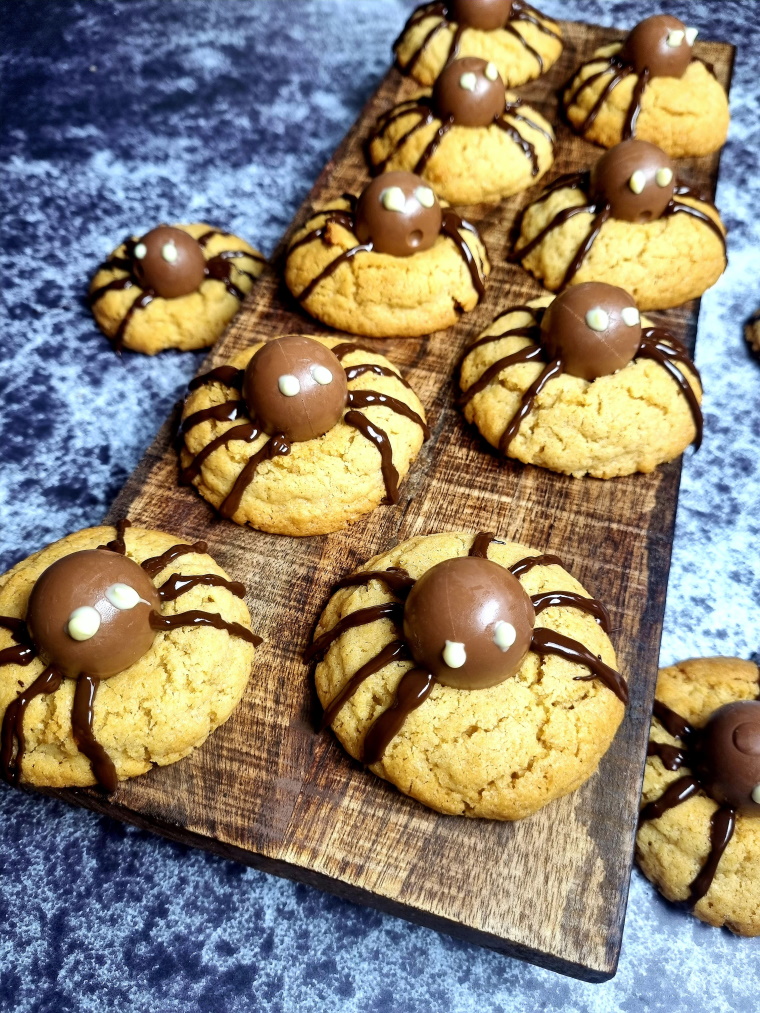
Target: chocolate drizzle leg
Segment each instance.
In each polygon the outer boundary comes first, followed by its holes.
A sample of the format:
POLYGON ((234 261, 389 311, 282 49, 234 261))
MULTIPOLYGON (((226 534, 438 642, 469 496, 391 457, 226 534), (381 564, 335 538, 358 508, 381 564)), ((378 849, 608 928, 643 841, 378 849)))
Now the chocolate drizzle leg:
POLYGON ((515 576, 519 578, 536 566, 558 565, 563 566, 562 560, 556 555, 547 553, 525 558, 510 566, 510 572, 515 576))
POLYGON ((628 703, 628 691, 626 682, 621 675, 594 655, 580 643, 556 631, 545 628, 535 628, 530 649, 541 656, 553 654, 572 662, 588 667, 592 673, 587 676, 574 676, 575 681, 588 681, 597 678, 620 699, 623 704, 628 703))
POLYGON ((351 698, 361 685, 368 678, 389 664, 401 660, 408 660, 410 656, 406 644, 398 640, 394 640, 388 644, 372 658, 358 669, 356 673, 349 679, 325 709, 320 726, 320 732, 332 724, 344 704, 351 698))
POLYGON ((398 472, 392 460, 392 446, 386 432, 368 419, 361 412, 351 409, 344 415, 344 422, 358 430, 366 439, 375 444, 381 455, 381 470, 386 494, 381 503, 385 504, 394 504, 398 502, 398 483, 399 479, 398 472))
POLYGON ((162 603, 173 600, 197 586, 203 586, 224 587, 238 598, 243 598, 245 594, 245 586, 240 582, 229 580, 216 574, 184 575, 174 573, 157 589, 162 603))
POLYGON ((55 692, 61 684, 64 675, 53 665, 46 667, 30 686, 22 690, 8 706, 3 717, 0 739, 0 777, 11 785, 17 785, 20 780, 23 756, 25 751, 25 739, 23 729, 24 716, 29 703, 37 696, 55 692))
POLYGON ((288 456, 291 451, 291 443, 281 434, 274 434, 248 461, 236 479, 231 490, 218 508, 222 517, 229 518, 233 517, 240 505, 247 489, 261 464, 278 456, 288 456))
POLYGON ((242 639, 256 646, 262 643, 262 639, 238 623, 225 621, 220 615, 199 610, 190 610, 185 612, 167 616, 161 615, 155 612, 150 613, 150 624, 155 631, 169 631, 184 627, 191 627, 195 628, 205 626, 228 632, 232 636, 242 639))
POLYGON ((0 629, 5 629, 9 631, 12 638, 17 643, 0 651, 0 666, 13 664, 26 667, 38 655, 32 643, 25 620, 11 617, 0 616, 0 629))
POLYGON ((208 546, 205 540, 190 544, 180 543, 172 546, 159 555, 145 559, 140 565, 152 579, 167 566, 181 556, 194 553, 206 554, 208 546))
POLYGON ((530 596, 536 615, 550 607, 571 607, 576 608, 594 617, 605 632, 609 633, 611 624, 608 610, 600 601, 569 591, 557 591, 553 592, 545 592, 530 596))
POLYGON ((125 555, 126 551, 125 538, 125 530, 132 525, 130 520, 123 518, 116 523, 116 534, 115 538, 104 545, 97 547, 125 555))
POLYGON ((469 552, 469 556, 488 559, 488 550, 495 537, 494 533, 490 532, 479 532, 475 537, 469 552))
POLYGON ((688 897, 686 903, 689 907, 695 906, 707 893, 715 877, 720 860, 732 838, 736 827, 736 813, 733 809, 726 807, 721 807, 714 812, 711 818, 710 833, 710 851, 700 871, 690 885, 688 897))
POLYGON ((403 676, 397 688, 393 703, 372 723, 365 736, 363 748, 363 764, 370 766, 381 759, 387 747, 398 732, 411 712, 421 706, 430 694, 434 684, 434 679, 431 673, 418 668, 413 668, 403 676))
POLYGON ((506 454, 512 442, 516 436, 522 423, 532 410, 536 399, 547 384, 562 373, 563 367, 561 360, 555 360, 548 364, 522 397, 520 404, 515 414, 505 429, 500 440, 499 449, 501 453, 506 454))
POLYGON ((90 760, 93 773, 98 783, 110 793, 114 792, 118 786, 118 777, 114 763, 100 743, 96 740, 93 730, 94 704, 99 681, 84 673, 77 678, 71 717, 73 737, 78 749, 90 760))

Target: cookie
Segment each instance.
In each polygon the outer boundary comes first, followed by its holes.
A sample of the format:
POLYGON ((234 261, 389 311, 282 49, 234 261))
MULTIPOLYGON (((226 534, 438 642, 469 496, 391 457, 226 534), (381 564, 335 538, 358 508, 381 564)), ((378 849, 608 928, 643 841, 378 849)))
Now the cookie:
POLYGON ((551 291, 587 281, 602 281, 622 288, 631 294, 641 310, 668 309, 705 293, 719 278, 727 266, 725 230, 715 206, 689 186, 676 180, 670 158, 654 145, 638 140, 624 141, 603 155, 591 171, 561 175, 525 210, 512 259, 518 261, 551 291))
POLYGON ((566 115, 572 126, 587 140, 608 147, 633 137, 654 142, 673 157, 701 156, 719 150, 726 140, 730 119, 727 95, 709 65, 691 55, 697 31, 668 15, 658 15, 647 19, 635 27, 624 42, 600 47, 588 62, 582 64, 566 91, 563 99, 566 115))
POLYGON ((229 363, 194 380, 183 409, 181 465, 183 481, 190 483, 225 517, 274 534, 311 535, 337 531, 383 503, 397 503, 399 486, 427 435, 424 410, 414 391, 385 357, 336 338, 290 335, 240 351, 229 363))
POLYGON ((493 62, 507 86, 514 87, 534 79, 549 70, 559 57, 563 47, 561 30, 557 23, 522 0, 451 0, 424 4, 413 12, 393 47, 396 63, 400 70, 426 86, 432 85, 445 66, 456 56, 473 56, 493 62))
POLYGON ((750 319, 746 324, 744 331, 746 340, 752 350, 756 353, 760 353, 760 310, 758 310, 750 319))
POLYGON ((474 423, 489 443, 508 457, 565 474, 607 479, 636 472, 650 472, 662 463, 676 458, 693 441, 698 448, 702 436, 701 389, 698 371, 679 341, 666 330, 641 318, 629 293, 599 282, 573 286, 553 300, 549 296, 505 310, 475 341, 464 355, 460 372, 461 400, 467 421, 474 423))
POLYGON ((369 160, 375 171, 410 170, 430 184, 440 198, 454 204, 496 203, 535 184, 553 164, 555 135, 549 123, 513 93, 507 92, 494 64, 474 57, 453 61, 441 74, 432 92, 426 91, 392 108, 379 119, 368 145, 369 160))
POLYGON ((133 237, 122 243, 98 269, 90 285, 89 303, 97 323, 117 351, 125 348, 151 355, 169 348, 192 350, 213 345, 236 314, 244 298, 264 269, 265 261, 262 255, 237 236, 199 224, 159 226, 140 238, 133 237))
POLYGON ((484 246, 475 228, 448 208, 442 208, 429 186, 415 174, 400 172, 386 173, 371 182, 358 198, 341 198, 328 207, 315 212, 292 237, 285 265, 285 283, 307 312, 329 326, 367 337, 416 337, 455 325, 462 312, 472 311, 484 294, 490 266, 484 246))
POLYGON ((668 900, 681 903, 702 921, 747 936, 760 936, 760 686, 758 666, 753 662, 721 657, 689 660, 660 670, 645 774, 640 824, 636 840, 636 858, 644 874, 668 900))
POLYGON ((252 633, 243 585, 232 581, 206 552, 206 543, 185 544, 170 534, 132 527, 124 520, 115 529, 107 526, 81 530, 33 554, 0 578, 0 711, 3 715, 0 774, 7 782, 59 787, 99 784, 113 792, 120 781, 181 759, 206 740, 210 733, 227 719, 243 694, 251 669, 255 646, 262 641, 252 633))
POLYGON ((457 532, 415 537, 370 560, 361 570, 339 581, 319 621, 308 657, 319 659, 314 679, 325 717, 347 752, 409 796, 443 813, 507 820, 521 819, 581 785, 594 773, 622 719, 628 694, 625 681, 616 670, 607 613, 563 567, 560 559, 514 543, 497 541, 492 534, 457 532))

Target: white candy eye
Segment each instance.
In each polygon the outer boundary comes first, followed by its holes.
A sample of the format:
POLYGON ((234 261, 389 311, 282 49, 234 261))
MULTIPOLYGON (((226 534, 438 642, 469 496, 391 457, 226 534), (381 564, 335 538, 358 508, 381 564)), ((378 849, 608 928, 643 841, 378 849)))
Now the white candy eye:
POLYGON ((406 200, 403 190, 397 186, 392 186, 382 191, 380 199, 384 208, 391 211, 403 212, 405 210, 406 200))
POLYGON ((515 642, 516 638, 516 630, 513 625, 505 621, 499 621, 495 624, 493 641, 502 652, 506 652, 515 642))
POLYGON ((144 259, 147 253, 147 246, 143 243, 139 243, 134 246, 133 253, 134 258, 140 260, 144 259))
POLYGON ((656 182, 658 186, 663 187, 669 186, 673 179, 673 173, 671 169, 667 167, 659 168, 655 175, 656 182))
POLYGON ((687 27, 685 31, 685 38, 688 45, 692 47, 695 41, 698 34, 698 29, 691 27, 687 27))
POLYGON ((329 369, 322 365, 315 365, 311 367, 310 372, 313 379, 320 385, 326 385, 331 383, 333 379, 333 375, 329 369))
POLYGON ((595 307, 588 311, 585 317, 586 323, 590 329, 599 332, 607 330, 609 323, 609 314, 600 307, 595 307))
POLYGON ((288 398, 299 394, 301 389, 299 381, 297 377, 291 374, 286 374, 279 377, 278 382, 278 387, 281 393, 288 398))
POLYGON ((97 632, 101 623, 101 617, 97 610, 90 606, 82 606, 77 608, 71 613, 67 625, 68 634, 76 641, 85 641, 91 639, 97 632))
POLYGON ((464 90, 472 92, 475 90, 477 83, 477 75, 471 71, 461 75, 459 82, 460 87, 464 90))
POLYGON ((685 30, 674 30, 669 32, 667 39, 667 46, 671 48, 677 48, 681 46, 685 37, 685 30))
POLYGON ((175 263, 178 258, 178 253, 175 243, 170 241, 166 243, 162 246, 161 253, 162 258, 169 263, 175 263))
POLYGON ((493 62, 488 62, 484 70, 484 75, 488 80, 492 81, 496 81, 499 75, 498 70, 496 66, 493 62))
POLYGON ((140 596, 136 589, 124 583, 115 583, 107 588, 105 592, 105 598, 116 608, 120 610, 129 610, 135 607, 140 602, 147 604, 140 596))
POLYGON ((435 195, 432 189, 428 187, 420 186, 415 189, 414 194, 418 201, 423 207, 430 208, 434 206, 435 202, 435 195))
POLYGON ((756 804, 760 804, 760 783, 753 788, 751 794, 751 798, 756 804))
POLYGON ((640 323, 640 313, 636 307, 626 307, 621 310, 621 318, 627 326, 634 326, 640 323))
POLYGON ((460 668, 466 663, 466 653, 464 643, 450 641, 446 640, 442 654, 445 664, 449 667, 455 669, 460 668))
POLYGON ((629 187, 634 194, 638 195, 642 193, 646 185, 646 176, 643 170, 636 170, 629 179, 629 187))

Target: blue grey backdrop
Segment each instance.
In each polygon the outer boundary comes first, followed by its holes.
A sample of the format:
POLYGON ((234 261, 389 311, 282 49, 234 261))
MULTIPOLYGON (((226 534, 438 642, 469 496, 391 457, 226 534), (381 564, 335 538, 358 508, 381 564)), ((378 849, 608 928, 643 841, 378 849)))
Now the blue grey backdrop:
MULTIPOLYGON (((5 168, 2 291, 6 306, 0 377, 0 561, 8 565, 66 532, 98 522, 200 361, 193 355, 115 358, 83 306, 82 294, 95 263, 124 235, 163 220, 204 220, 230 227, 269 253, 317 174, 388 66, 390 43, 412 4, 404 0, 146 0, 77 2, 3 2, 3 119, 0 140, 5 168)), ((58 804, 0 787, 0 1008, 26 1013, 85 1011, 400 1011, 605 1011, 747 1011, 757 1008, 759 945, 704 926, 670 908, 635 873, 618 977, 603 986, 575 982, 58 804)), ((757 648, 760 368, 743 347, 740 322, 760 303, 757 152, 760 148, 760 3, 677 2, 664 5, 708 35, 740 45, 733 96, 733 121, 718 199, 730 230, 731 268, 703 303, 697 357, 706 385, 706 444, 699 456, 686 458, 661 660, 718 653, 747 656, 757 648)), ((547 13, 625 27, 660 8, 659 3, 544 0, 547 13)))

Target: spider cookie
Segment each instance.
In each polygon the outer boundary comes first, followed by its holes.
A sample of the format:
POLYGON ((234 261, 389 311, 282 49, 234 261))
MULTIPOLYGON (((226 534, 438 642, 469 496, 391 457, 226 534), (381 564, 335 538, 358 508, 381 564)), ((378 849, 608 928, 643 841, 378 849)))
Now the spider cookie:
POLYGON ((662 150, 646 141, 633 140, 623 142, 602 155, 591 171, 559 176, 524 212, 519 236, 511 260, 521 262, 547 289, 557 292, 568 285, 591 281, 604 281, 630 292, 641 310, 668 309, 701 295, 717 281, 727 266, 725 230, 715 206, 691 187, 676 180, 672 161, 662 150))
POLYGON ((468 57, 473 56, 493 62, 508 87, 518 86, 536 78, 550 69, 563 51, 562 35, 558 24, 522 0, 447 0, 443 2, 425 3, 413 12, 393 47, 397 65, 401 71, 424 85, 432 85, 445 66, 458 56, 468 57))
POLYGON ((708 64, 693 57, 692 48, 698 31, 669 15, 656 15, 639 22, 623 42, 600 47, 590 60, 582 65, 564 95, 565 111, 570 122, 585 139, 609 147, 633 137, 655 142, 673 157, 701 156, 716 151, 725 143, 729 124, 729 111, 727 95, 708 64))
POLYGON ((133 528, 124 520, 116 528, 98 527, 76 532, 34 554, 3 576, 0 585, 0 712, 3 716, 0 746, 0 775, 8 782, 60 787, 99 784, 110 792, 123 780, 178 760, 203 743, 211 732, 227 719, 243 694, 259 638, 252 633, 242 584, 232 581, 206 552, 206 543, 183 544, 164 532, 133 528))
POLYGON ((461 399, 466 419, 476 425, 488 442, 506 456, 565 474, 606 478, 648 471, 680 455, 692 441, 698 447, 702 437, 701 388, 699 373, 681 343, 665 329, 643 321, 632 297, 620 288, 592 282, 571 287, 554 299, 547 297, 509 308, 496 319, 465 353, 460 372, 461 399))
POLYGON ((554 134, 550 125, 541 115, 505 89, 495 65, 475 57, 465 57, 450 64, 442 71, 432 92, 425 92, 392 108, 379 119, 368 145, 369 159, 375 171, 410 170, 426 180, 441 198, 455 204, 493 203, 527 188, 539 180, 553 163, 554 134))
POLYGON ((181 480, 194 486, 224 517, 274 534, 315 535, 340 529, 381 504, 398 502, 398 487, 428 434, 423 408, 414 391, 385 357, 338 339, 291 334, 245 350, 228 363, 192 380, 181 423, 181 480))
POLYGON ((122 243, 98 269, 90 286, 89 303, 97 323, 117 351, 125 348, 151 355, 168 348, 190 350, 211 346, 223 332, 264 268, 265 259, 241 238, 203 224, 158 226, 139 238, 133 237, 122 243))
POLYGON ((760 936, 760 674, 755 663, 733 658, 707 658, 686 661, 660 670, 652 723, 635 857, 645 875, 668 900, 681 903, 701 920, 745 936, 760 936))
POLYGON ((382 174, 365 187, 359 198, 345 197, 312 215, 292 238, 285 263, 285 280, 292 293, 310 314, 330 326, 368 337, 416 337, 455 325, 463 311, 473 310, 483 295, 490 266, 484 246, 474 226, 440 205, 432 189, 417 175, 401 171, 382 174))
POLYGON ((364 568, 339 581, 319 621, 308 657, 319 659, 315 674, 316 688, 324 709, 323 728, 330 724, 346 751, 405 793, 442 813, 506 820, 521 819, 581 785, 593 774, 622 720, 627 699, 627 683, 615 669, 615 653, 608 637, 609 613, 564 569, 560 558, 496 539, 493 535, 456 532, 413 538, 370 560, 364 568))

